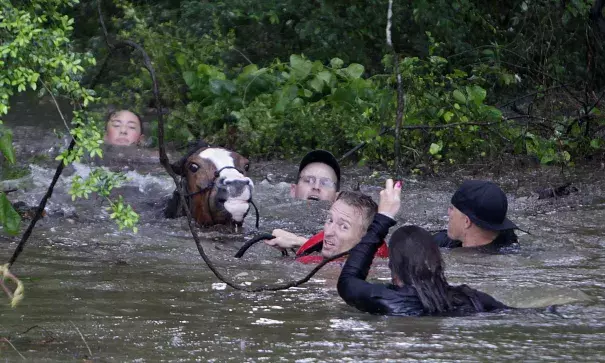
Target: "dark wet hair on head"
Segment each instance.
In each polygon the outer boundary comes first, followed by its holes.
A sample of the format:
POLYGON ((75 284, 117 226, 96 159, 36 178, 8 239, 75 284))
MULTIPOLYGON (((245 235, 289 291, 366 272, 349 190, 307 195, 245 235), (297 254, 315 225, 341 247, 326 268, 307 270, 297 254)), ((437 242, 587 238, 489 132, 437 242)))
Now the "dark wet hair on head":
POLYGON ((361 211, 363 215, 364 225, 364 230, 367 228, 373 219, 378 209, 378 206, 374 200, 369 196, 359 192, 349 191, 340 191, 335 201, 341 200, 347 204, 361 211))
POLYGON ((473 290, 464 285, 458 286, 451 286, 447 283, 444 273, 444 265, 439 247, 429 232, 418 226, 405 226, 396 230, 391 237, 389 245, 389 267, 394 275, 400 279, 404 284, 414 287, 424 308, 427 313, 442 313, 454 310, 457 306, 472 305, 477 312, 484 311, 483 306, 473 290))
POLYGON ((110 111, 109 111, 106 117, 105 124, 106 128, 109 122, 114 115, 118 113, 123 111, 127 111, 133 113, 137 118, 138 119, 141 130, 141 134, 143 135, 145 134, 143 125, 142 118, 137 112, 131 110, 125 109, 118 109, 110 111))

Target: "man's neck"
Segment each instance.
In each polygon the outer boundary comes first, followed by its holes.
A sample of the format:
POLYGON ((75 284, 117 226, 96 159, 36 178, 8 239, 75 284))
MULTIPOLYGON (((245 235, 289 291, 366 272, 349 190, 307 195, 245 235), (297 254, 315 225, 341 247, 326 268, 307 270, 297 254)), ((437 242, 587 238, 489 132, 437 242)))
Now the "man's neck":
POLYGON ((484 230, 478 229, 469 230, 462 241, 462 247, 477 247, 486 245, 492 242, 496 239, 498 235, 498 231, 492 231, 484 230))

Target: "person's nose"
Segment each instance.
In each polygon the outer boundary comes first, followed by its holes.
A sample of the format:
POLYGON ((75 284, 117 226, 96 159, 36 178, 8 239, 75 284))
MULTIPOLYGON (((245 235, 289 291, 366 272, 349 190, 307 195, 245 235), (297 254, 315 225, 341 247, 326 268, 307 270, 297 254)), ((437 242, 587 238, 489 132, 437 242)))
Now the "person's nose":
POLYGON ((120 127, 120 134, 126 135, 127 133, 127 127, 120 127))
POLYGON ((324 235, 327 236, 333 236, 334 234, 335 229, 334 228, 334 223, 326 223, 324 227, 324 235))

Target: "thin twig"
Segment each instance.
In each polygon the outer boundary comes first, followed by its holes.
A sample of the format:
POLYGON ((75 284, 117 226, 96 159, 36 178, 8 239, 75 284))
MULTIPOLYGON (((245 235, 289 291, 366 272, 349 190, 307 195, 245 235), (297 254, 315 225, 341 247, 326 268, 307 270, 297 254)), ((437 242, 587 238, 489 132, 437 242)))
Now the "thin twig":
MULTIPOLYGON (((208 267, 218 279, 234 289, 250 292, 270 291, 274 291, 286 289, 300 285, 306 282, 326 264, 348 254, 348 251, 336 255, 324 260, 303 278, 298 280, 279 285, 272 285, 253 288, 244 287, 240 286, 224 277, 216 268, 205 252, 201 244, 199 237, 194 229, 194 222, 186 201, 182 186, 179 182, 179 177, 172 168, 165 149, 164 134, 164 122, 163 115, 161 111, 161 100, 156 75, 150 58, 145 50, 141 45, 129 40, 118 41, 111 43, 106 39, 109 45, 110 51, 128 47, 133 49, 139 51, 143 59, 144 66, 150 74, 158 117, 158 142, 160 163, 173 180, 179 193, 182 207, 187 217, 189 228, 199 253, 202 258, 208 267)), ((101 9, 99 4, 99 18, 102 19, 101 9)))
POLYGON ((395 171, 398 171, 400 167, 400 155, 401 129, 405 104, 405 96, 403 88, 403 84, 401 75, 399 71, 399 57, 393 45, 391 36, 392 14, 393 14, 392 9, 393 1, 389 0, 388 7, 386 32, 387 44, 390 48, 393 56, 394 68, 397 84, 397 104, 395 130, 395 143, 394 147, 395 157, 395 171))
MULTIPOLYGON (((28 227, 24 233, 9 262, 9 266, 12 266, 23 249, 37 222, 43 215, 44 209, 48 200, 52 195, 54 187, 58 180, 65 166, 64 160, 61 160, 58 165, 52 180, 45 194, 39 204, 35 214, 28 227)), ((67 153, 71 152, 76 143, 73 137, 67 149, 67 153)))
POLYGON ((79 334, 85 345, 88 350, 89 354, 89 358, 92 358, 93 355, 91 350, 84 337, 76 325, 70 320, 70 322, 79 334))
POLYGON ((234 47, 231 48, 237 52, 251 64, 253 64, 253 62, 242 52, 238 49, 234 47))
POLYGON ((69 134, 71 131, 65 118, 55 97, 50 89, 42 79, 40 79, 40 81, 44 88, 45 88, 52 98, 56 108, 69 134))
POLYGON ((1 341, 5 341, 6 342, 20 355, 23 360, 27 360, 26 359, 7 338, 3 337, 4 338, 0 339, 1 341))

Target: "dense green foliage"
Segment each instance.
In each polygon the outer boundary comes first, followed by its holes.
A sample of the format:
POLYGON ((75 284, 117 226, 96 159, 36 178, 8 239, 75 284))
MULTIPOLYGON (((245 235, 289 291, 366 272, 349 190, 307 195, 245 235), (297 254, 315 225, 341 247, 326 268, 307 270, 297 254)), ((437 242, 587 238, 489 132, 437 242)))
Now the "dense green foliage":
MULTIPOLYGON (((53 99, 60 96, 69 99, 75 107, 69 122, 64 118, 66 129, 78 142, 72 152, 65 151, 57 158, 67 163, 78 161, 86 154, 92 156, 101 155, 102 133, 87 113, 86 107, 96 100, 93 92, 82 85, 81 80, 86 71, 85 67, 95 66, 95 60, 90 52, 84 52, 76 50, 71 39, 73 29, 74 19, 66 14, 78 4, 77 0, 45 0, 13 3, 7 0, 0 0, 0 40, 0 117, 8 113, 10 97, 17 92, 23 92, 27 90, 38 91, 40 95, 50 94, 53 99)), ((4 192, 0 191, 0 222, 7 233, 14 234, 19 231, 20 218, 18 213, 14 210, 4 192)), ((12 132, 0 121, 0 152, 9 163, 14 164, 16 160, 12 144, 12 132)), ((131 227, 138 219, 123 203, 121 199, 114 203, 110 201, 114 211, 118 208, 118 213, 111 214, 121 226, 131 227)), ((94 190, 100 192, 114 186, 98 182, 94 190)), ((102 169, 95 174, 98 180, 112 179, 102 169)), ((73 188, 74 195, 87 195, 79 192, 77 182, 73 188)), ((69 116, 59 110, 62 118, 69 116)))
MULTIPOLYGON (((199 138, 231 147, 252 156, 279 157, 298 155, 306 149, 322 147, 341 154, 361 142, 369 143, 358 155, 365 160, 393 163, 394 122, 397 99, 392 55, 385 46, 386 2, 370 1, 362 2, 316 1, 303 3, 286 0, 271 3, 239 0, 230 2, 136 2, 105 5, 111 33, 140 42, 150 54, 158 70, 164 105, 169 107, 168 138, 179 143, 199 138)), ((599 110, 604 84, 602 10, 595 1, 454 1, 420 1, 395 4, 392 33, 405 91, 404 126, 424 125, 429 127, 404 130, 402 140, 404 163, 413 166, 420 162, 453 163, 481 157, 499 157, 504 153, 533 156, 543 163, 567 163, 602 149, 605 121, 599 110), (526 94, 531 96, 507 103, 526 94)), ((150 80, 137 62, 115 62, 104 86, 98 90, 106 102, 145 111, 150 104, 150 80)), ((99 37, 91 36, 86 44, 100 44, 99 37)), ((82 10, 91 17, 94 9, 82 10)))

